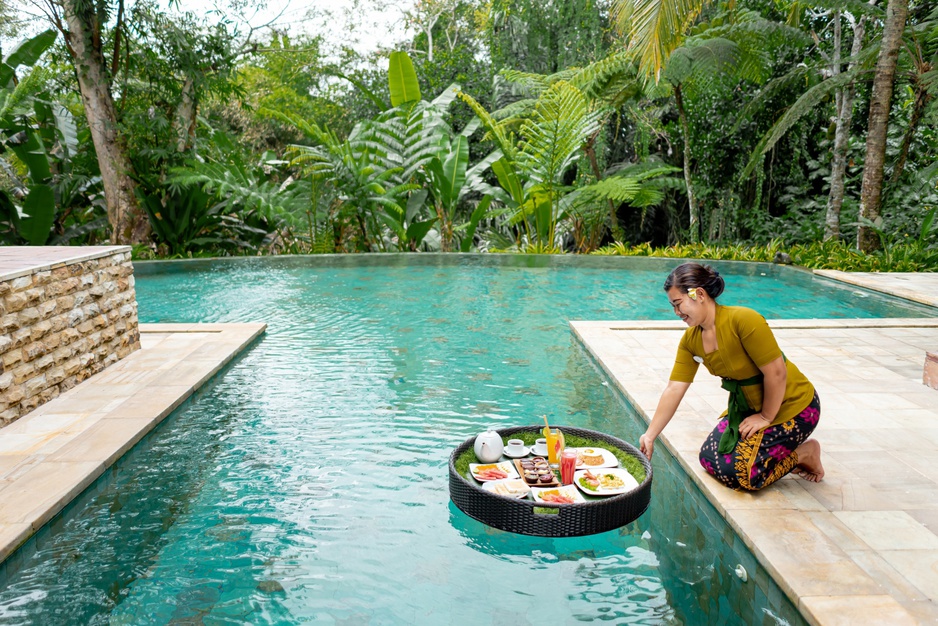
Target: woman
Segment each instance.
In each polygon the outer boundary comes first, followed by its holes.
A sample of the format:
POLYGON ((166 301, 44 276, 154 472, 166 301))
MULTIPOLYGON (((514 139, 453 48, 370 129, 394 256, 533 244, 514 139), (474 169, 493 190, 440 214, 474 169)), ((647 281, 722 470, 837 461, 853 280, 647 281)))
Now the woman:
POLYGON ((794 364, 785 358, 764 318, 752 309, 720 305, 715 300, 724 290, 724 281, 714 269, 695 263, 685 263, 673 270, 663 285, 675 313, 689 326, 681 339, 670 378, 647 430, 640 438, 640 450, 650 459, 653 453, 655 440, 674 415, 701 363, 713 374, 723 378, 723 388, 730 392, 728 408, 701 448, 699 458, 704 469, 727 486, 739 490, 760 490, 792 471, 815 483, 824 476, 819 442, 809 438, 819 419, 820 403, 813 386, 794 364))

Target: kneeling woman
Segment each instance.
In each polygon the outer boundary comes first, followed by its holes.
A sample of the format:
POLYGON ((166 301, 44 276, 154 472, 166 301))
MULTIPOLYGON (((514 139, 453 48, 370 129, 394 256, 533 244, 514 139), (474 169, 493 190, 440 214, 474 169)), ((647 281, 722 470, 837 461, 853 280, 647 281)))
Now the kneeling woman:
POLYGON ((739 490, 760 490, 792 471, 815 483, 824 476, 818 441, 808 438, 819 420, 820 403, 813 386, 793 363, 785 359, 768 324, 760 314, 748 308, 719 305, 715 299, 724 291, 724 281, 713 268, 695 263, 686 263, 674 269, 665 281, 664 287, 675 313, 689 326, 681 339, 669 381, 660 399, 654 417, 639 442, 642 451, 650 460, 656 438, 672 418, 702 363, 710 373, 723 378, 722 387, 729 391, 728 408, 701 448, 699 458, 704 469, 727 486, 739 490))

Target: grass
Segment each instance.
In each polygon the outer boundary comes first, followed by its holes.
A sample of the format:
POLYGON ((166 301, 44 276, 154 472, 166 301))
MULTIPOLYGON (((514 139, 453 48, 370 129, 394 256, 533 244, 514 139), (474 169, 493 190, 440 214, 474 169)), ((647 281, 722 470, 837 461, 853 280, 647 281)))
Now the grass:
MULTIPOLYGON (((633 456, 614 447, 600 440, 570 435, 564 433, 565 446, 578 448, 585 447, 593 447, 606 449, 616 456, 621 467, 627 470, 636 480, 640 485, 645 479, 645 471, 640 461, 633 456)), ((454 464, 457 473, 466 478, 471 479, 468 464, 478 462, 471 447, 455 459, 454 464)), ((530 431, 512 434, 512 438, 522 439, 526 446, 532 446, 541 435, 540 431, 530 431)))

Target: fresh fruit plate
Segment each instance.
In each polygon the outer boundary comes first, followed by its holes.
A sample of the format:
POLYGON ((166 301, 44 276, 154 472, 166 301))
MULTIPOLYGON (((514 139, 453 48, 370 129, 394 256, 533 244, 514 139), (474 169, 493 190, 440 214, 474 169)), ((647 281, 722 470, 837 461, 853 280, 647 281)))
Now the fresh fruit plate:
POLYGON ((532 495, 536 501, 554 504, 569 504, 586 502, 586 501, 573 485, 568 485, 564 486, 551 488, 539 488, 535 487, 531 489, 532 495))
POLYGON ((522 479, 516 478, 507 478, 487 482, 482 484, 482 489, 498 495, 517 498, 524 498, 530 493, 531 489, 522 479))
POLYGON ((495 463, 488 463, 484 464, 476 463, 470 463, 469 468, 471 475, 479 482, 485 482, 507 478, 520 478, 520 476, 513 466, 511 462, 505 461, 495 463))
POLYGON ((601 448, 570 448, 577 452, 577 469, 606 468, 617 467, 620 463, 613 453, 608 450, 601 448))
POLYGON ((573 483, 586 494, 596 496, 616 495, 628 492, 636 488, 638 484, 635 478, 626 470, 622 468, 604 468, 600 469, 584 470, 575 471, 573 483))

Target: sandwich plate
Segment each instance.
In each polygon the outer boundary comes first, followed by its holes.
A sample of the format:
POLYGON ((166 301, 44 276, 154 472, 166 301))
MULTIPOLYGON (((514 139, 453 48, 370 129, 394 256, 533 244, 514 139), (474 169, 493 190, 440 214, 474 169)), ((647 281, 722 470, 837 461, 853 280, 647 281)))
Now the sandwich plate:
POLYGON ((522 479, 516 478, 506 478, 483 483, 482 489, 498 495, 517 498, 524 498, 530 493, 531 489, 522 479))

